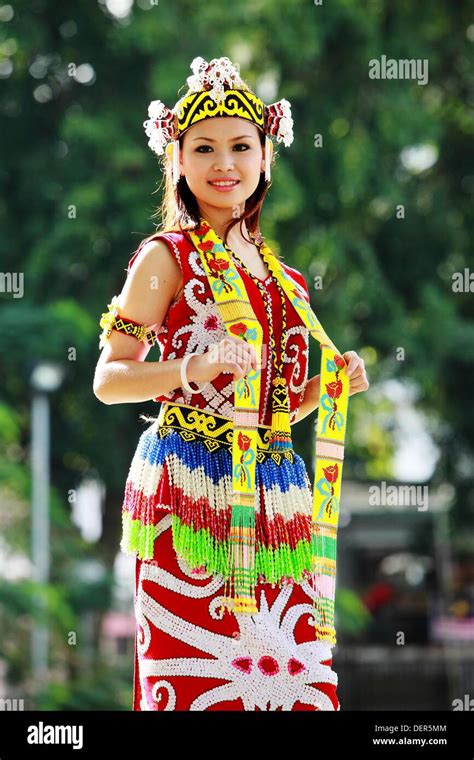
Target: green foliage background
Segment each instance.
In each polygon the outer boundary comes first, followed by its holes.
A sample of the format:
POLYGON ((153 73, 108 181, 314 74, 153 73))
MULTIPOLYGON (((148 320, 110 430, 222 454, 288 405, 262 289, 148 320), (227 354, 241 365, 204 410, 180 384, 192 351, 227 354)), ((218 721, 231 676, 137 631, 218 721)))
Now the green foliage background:
MULTIPOLYGON (((129 710, 131 672, 107 671, 98 654, 87 670, 65 644, 60 632, 74 627, 85 610, 98 609, 97 625, 110 602, 112 566, 119 542, 121 500, 127 470, 142 427, 138 414, 157 412, 155 403, 103 406, 92 394, 92 379, 98 356, 99 317, 111 296, 121 291, 130 254, 154 226, 149 217, 158 203, 159 162, 147 147, 143 126, 150 100, 160 98, 172 108, 194 57, 230 56, 251 86, 261 86, 269 73, 276 80, 275 100, 285 96, 292 104, 296 139, 289 150, 279 146, 273 184, 264 209, 262 231, 288 262, 305 273, 309 284, 322 274, 325 288, 314 290, 313 305, 329 335, 343 352, 353 348, 364 357, 372 388, 391 376, 417 383, 420 393, 418 405, 426 413, 443 453, 434 479, 452 482, 457 491, 452 542, 460 547, 472 546, 474 417, 471 383, 474 343, 473 292, 452 293, 452 274, 472 264, 473 129, 472 13, 466 0, 427 3, 342 0, 317 6, 307 0, 239 0, 234 3, 159 0, 158 4, 132 3, 129 15, 120 21, 108 11, 106 2, 68 3, 51 0, 19 0, 0 29, 1 201, 2 272, 24 272, 25 292, 21 300, 1 292, 0 371, 0 525, 9 547, 28 552, 30 480, 29 469, 30 402, 29 373, 37 360, 61 361, 69 370, 62 388, 52 400, 53 580, 46 591, 51 629, 56 632, 53 660, 67 663, 70 684, 54 684, 37 698, 36 706, 87 709, 119 706, 129 710), (103 536, 96 546, 85 544, 70 521, 67 495, 86 475, 99 475, 107 485, 103 536), (406 80, 371 80, 368 75, 368 60, 382 56, 429 61, 429 84, 406 80), (78 593, 73 561, 88 556, 101 560, 109 580, 78 593), (406 169, 401 159, 402 150, 418 145, 430 145, 438 158, 431 167, 418 173, 406 169), (81 85, 71 74, 71 64, 92 66, 93 80, 81 85), (397 347, 405 348, 405 361, 396 361, 397 347), (315 135, 322 135, 323 147, 315 147, 315 135), (68 361, 70 347, 76 350, 76 361, 68 361), (403 220, 396 213, 400 204, 406 209, 403 220)), ((349 438, 346 478, 391 477, 393 449, 388 401, 369 393, 352 397, 349 426, 364 433, 349 438)), ((2 582, 0 618, 6 627, 0 642, 0 656, 8 660, 11 680, 28 685, 28 635, 35 592, 30 585, 2 582)), ((312 417, 292 428, 296 447, 310 462, 312 417)), ((311 375, 319 372, 319 350, 311 345, 311 375)), ((155 348, 146 360, 158 360, 155 348)))

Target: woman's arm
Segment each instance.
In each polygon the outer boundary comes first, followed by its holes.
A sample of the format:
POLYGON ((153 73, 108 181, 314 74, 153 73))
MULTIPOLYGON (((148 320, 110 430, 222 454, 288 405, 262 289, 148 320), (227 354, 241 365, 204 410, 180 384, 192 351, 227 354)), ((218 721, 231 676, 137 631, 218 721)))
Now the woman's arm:
MULTIPOLYGON (((101 352, 95 371, 93 390, 97 398, 106 404, 147 401, 168 393, 181 385, 180 370, 183 359, 170 360, 163 362, 144 362, 151 346, 139 341, 133 336, 113 330, 101 352)), ((144 246, 128 276, 119 298, 120 307, 119 314, 158 331, 163 322, 169 307, 181 284, 182 275, 179 266, 169 248, 163 241, 154 240, 144 246)), ((193 358, 189 364, 188 379, 193 380, 193 358)))
POLYGON ((320 381, 320 376, 319 374, 309 379, 306 385, 304 395, 296 416, 292 424, 300 421, 316 409, 319 405, 320 381))
MULTIPOLYGON (((106 363, 96 371, 96 375, 94 379, 94 393, 99 400, 108 405, 120 403, 144 402, 166 394, 181 386, 180 370, 183 358, 170 360, 150 362, 124 359, 106 363)), ((193 357, 186 372, 189 381, 193 381, 192 363, 195 357, 193 357)))
MULTIPOLYGON (((181 387, 181 368, 184 358, 170 359, 164 361, 144 362, 151 346, 126 333, 113 330, 105 343, 96 367, 93 387, 94 393, 101 402, 108 405, 152 400, 160 396, 165 396, 175 389, 181 387)), ((166 244, 159 240, 150 242, 143 247, 134 263, 118 300, 120 315, 157 332, 161 326, 171 303, 182 288, 182 276, 180 268, 166 244)), ((217 356, 211 351, 190 357, 186 371, 187 380, 199 385, 210 381, 223 371, 233 373, 234 377, 242 377, 248 370, 250 365, 256 368, 255 351, 241 339, 227 337, 218 343, 217 356), (236 358, 228 356, 229 343, 240 346, 236 358)))

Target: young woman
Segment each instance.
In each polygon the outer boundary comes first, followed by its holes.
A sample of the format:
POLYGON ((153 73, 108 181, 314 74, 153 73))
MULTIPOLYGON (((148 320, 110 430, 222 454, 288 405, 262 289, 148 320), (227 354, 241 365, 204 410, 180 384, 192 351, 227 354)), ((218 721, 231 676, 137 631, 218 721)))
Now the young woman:
POLYGON ((102 318, 101 353, 94 382, 94 393, 104 404, 161 401, 161 413, 141 435, 126 481, 121 549, 136 554, 134 710, 340 710, 336 674, 332 668, 337 519, 348 395, 368 389, 363 360, 352 350, 341 356, 315 317, 304 275, 282 261, 265 243, 259 231, 260 212, 269 186, 273 144, 269 134, 289 145, 293 139, 290 105, 283 100, 268 107, 251 91, 227 57, 206 62, 201 57, 193 62, 188 91, 171 112, 160 100, 152 102, 145 125, 151 149, 164 156, 165 189, 163 230, 144 240, 130 260, 125 285, 102 318), (314 496, 304 462, 292 447, 291 426, 319 406, 316 487, 314 496), (308 335, 321 342, 322 373, 308 380, 308 335), (155 341, 162 353, 158 362, 143 362, 155 341))

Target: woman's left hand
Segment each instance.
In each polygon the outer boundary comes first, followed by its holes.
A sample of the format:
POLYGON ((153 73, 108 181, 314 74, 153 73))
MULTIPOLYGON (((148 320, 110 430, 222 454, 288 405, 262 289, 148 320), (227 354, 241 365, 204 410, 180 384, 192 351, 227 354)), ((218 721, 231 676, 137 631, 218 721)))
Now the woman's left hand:
POLYGON ((343 357, 348 364, 346 371, 350 381, 349 390, 349 396, 350 396, 356 393, 366 391, 369 387, 369 383, 366 376, 364 360, 354 351, 348 351, 343 353, 343 357))

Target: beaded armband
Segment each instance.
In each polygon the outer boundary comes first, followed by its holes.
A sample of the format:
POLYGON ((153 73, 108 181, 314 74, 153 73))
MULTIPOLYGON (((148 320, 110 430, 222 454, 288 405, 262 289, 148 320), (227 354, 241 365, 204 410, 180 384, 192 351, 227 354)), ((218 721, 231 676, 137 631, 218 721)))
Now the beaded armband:
POLYGON ((117 296, 114 296, 110 304, 108 304, 108 311, 103 313, 100 320, 100 326, 103 330, 100 336, 99 345, 100 349, 104 347, 107 339, 110 337, 112 329, 135 337, 137 340, 142 341, 152 346, 156 341, 156 333, 151 329, 134 321, 120 315, 118 312, 119 305, 117 296))

